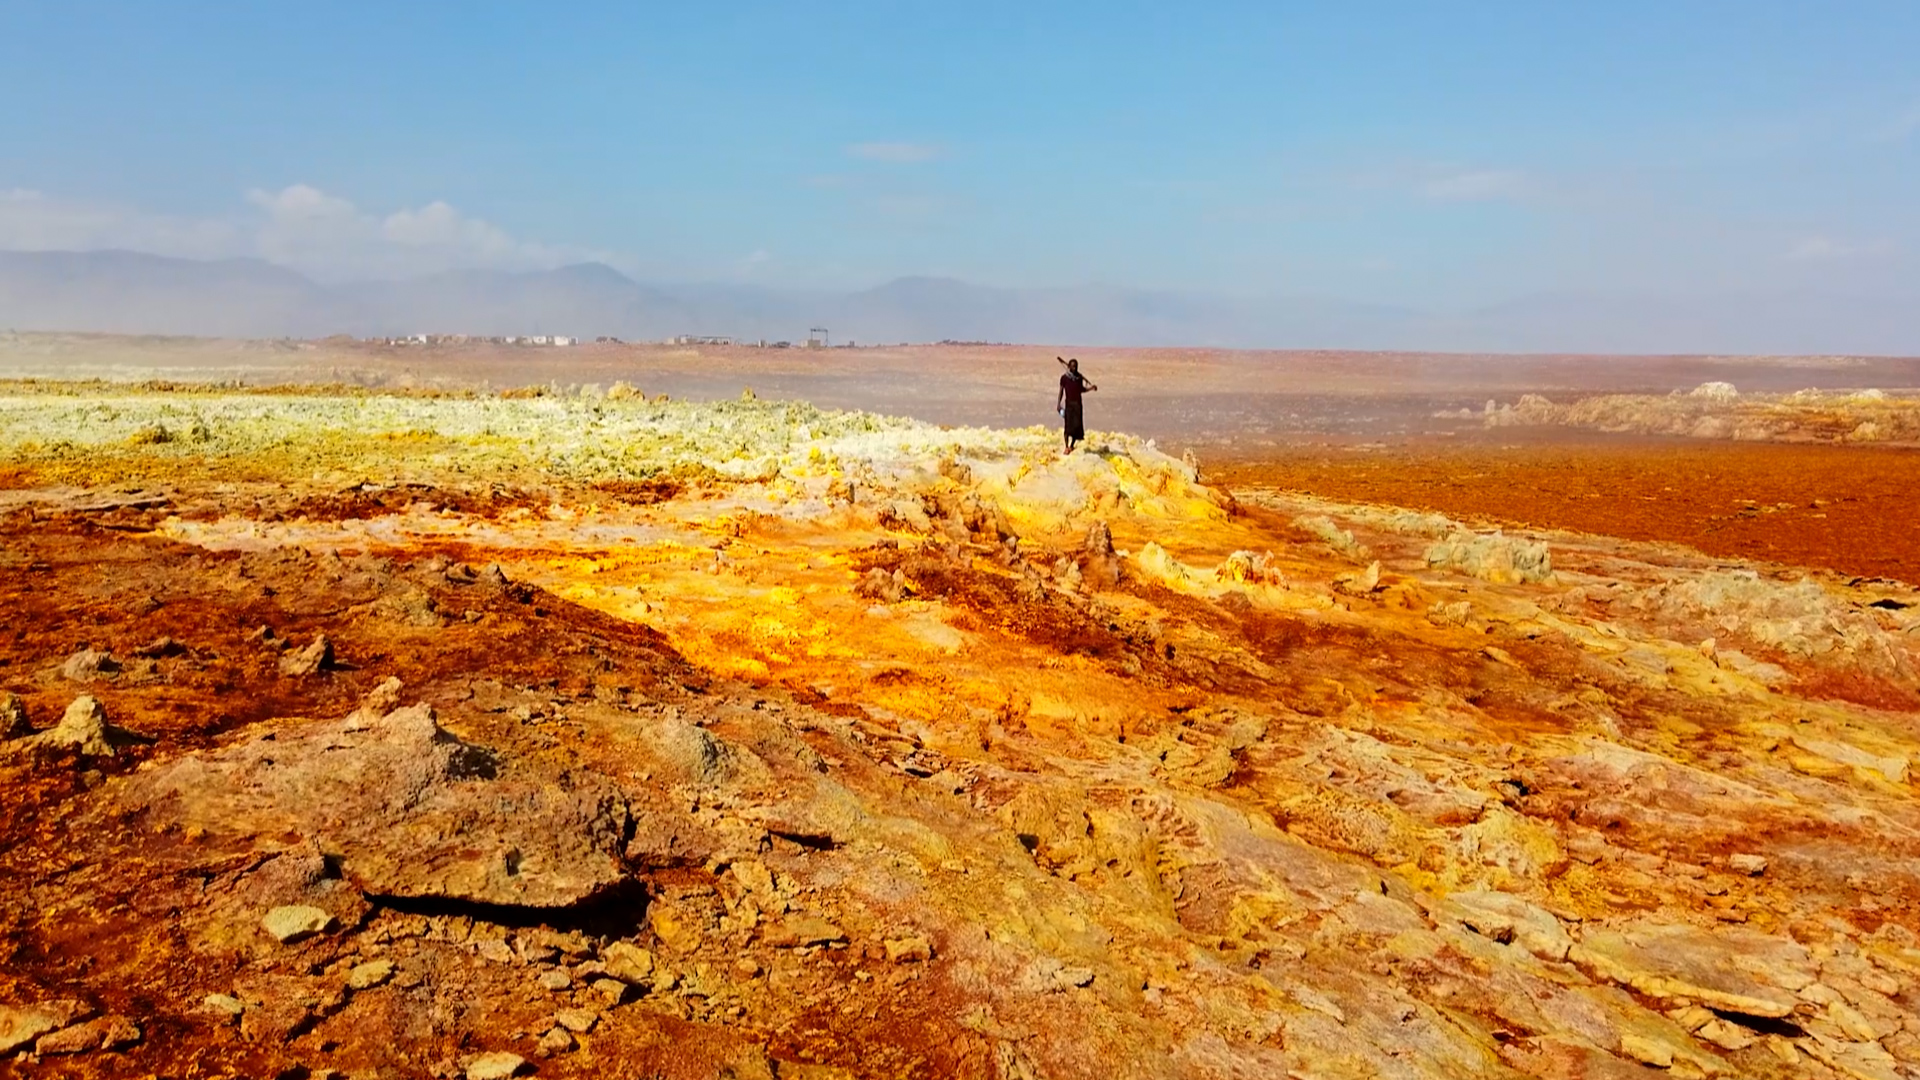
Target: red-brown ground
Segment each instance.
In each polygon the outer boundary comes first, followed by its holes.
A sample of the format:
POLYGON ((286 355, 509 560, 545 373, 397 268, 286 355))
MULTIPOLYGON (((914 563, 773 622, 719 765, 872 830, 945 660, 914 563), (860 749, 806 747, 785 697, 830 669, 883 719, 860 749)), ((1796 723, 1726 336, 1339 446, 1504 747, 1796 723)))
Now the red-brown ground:
POLYGON ((1383 503, 1535 528, 1563 529, 1633 539, 1681 543, 1713 555, 1830 569, 1845 574, 1920 581, 1920 452, 1881 448, 1666 440, 1597 440, 1590 442, 1529 441, 1507 444, 1287 448, 1208 465, 1208 480, 1228 486, 1294 489, 1341 501, 1383 503))

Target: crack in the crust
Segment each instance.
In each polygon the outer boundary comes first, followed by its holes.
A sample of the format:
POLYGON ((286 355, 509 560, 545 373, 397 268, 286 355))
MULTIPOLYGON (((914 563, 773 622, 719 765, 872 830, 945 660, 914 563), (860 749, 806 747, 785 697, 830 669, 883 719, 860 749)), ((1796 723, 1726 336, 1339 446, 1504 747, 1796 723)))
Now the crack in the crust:
POLYGON ((1788 1039, 1796 1039, 1806 1035, 1806 1031, 1800 1026, 1785 1018, 1765 1017, 1718 1009, 1709 1009, 1720 1019, 1760 1034, 1777 1036, 1788 1039))
POLYGON ((460 917, 516 929, 546 928, 561 932, 577 931, 592 936, 611 939, 632 937, 645 929, 650 894, 646 881, 638 878, 627 878, 563 908, 488 903, 449 897, 366 894, 366 899, 378 908, 424 917, 460 917))

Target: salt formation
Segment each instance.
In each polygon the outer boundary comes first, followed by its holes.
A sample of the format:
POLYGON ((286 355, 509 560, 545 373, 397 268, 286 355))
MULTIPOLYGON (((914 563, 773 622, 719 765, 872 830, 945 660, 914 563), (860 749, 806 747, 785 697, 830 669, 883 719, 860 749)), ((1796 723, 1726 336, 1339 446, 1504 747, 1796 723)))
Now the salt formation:
POLYGON ((1525 394, 1509 405, 1490 400, 1479 416, 1485 427, 1564 426, 1619 433, 1681 435, 1699 438, 1756 440, 1801 440, 1909 443, 1920 440, 1920 400, 1894 397, 1875 389, 1846 393, 1805 390, 1783 395, 1741 394, 1728 382, 1707 382, 1687 392, 1663 396, 1637 395, 1597 395, 1559 404, 1539 394, 1525 394))

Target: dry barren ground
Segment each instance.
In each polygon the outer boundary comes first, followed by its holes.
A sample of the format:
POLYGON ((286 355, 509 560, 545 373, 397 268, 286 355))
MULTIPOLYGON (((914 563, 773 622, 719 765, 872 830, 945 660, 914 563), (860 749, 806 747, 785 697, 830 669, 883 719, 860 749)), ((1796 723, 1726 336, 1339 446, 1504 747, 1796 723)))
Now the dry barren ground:
POLYGON ((17 1076, 650 1077, 1902 1077, 1920 1071, 1920 593, 1910 586, 1570 531, 1532 533, 1257 483, 1230 490, 1134 437, 1102 436, 1063 460, 1049 431, 957 428, 759 400, 693 404, 639 398, 193 393, 35 386, 0 395, 0 787, 0 1061, 17 1076))
POLYGON ((1207 470, 1210 480, 1229 487, 1272 487, 1316 493, 1343 501, 1381 503, 1535 528, 1559 528, 1638 540, 1675 542, 1718 556, 1828 569, 1853 575, 1920 582, 1920 453, 1907 449, 1684 439, 1595 439, 1502 432, 1493 437, 1443 444, 1298 447, 1220 462, 1207 470))

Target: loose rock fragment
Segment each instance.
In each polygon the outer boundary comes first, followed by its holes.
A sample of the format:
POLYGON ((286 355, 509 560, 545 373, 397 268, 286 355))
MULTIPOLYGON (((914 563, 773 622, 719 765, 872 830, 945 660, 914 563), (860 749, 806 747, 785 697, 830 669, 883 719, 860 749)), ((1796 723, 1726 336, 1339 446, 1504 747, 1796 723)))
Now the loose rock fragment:
POLYGON ((544 1057, 572 1051, 577 1045, 571 1033, 565 1028, 557 1026, 547 1032, 539 1041, 537 1045, 539 1051, 544 1057))
POLYGON ((77 1000, 64 999, 23 1006, 0 1006, 0 1055, 4 1055, 31 1043, 47 1033, 55 1031, 91 1014, 91 1009, 77 1000))
POLYGON ((884 947, 889 961, 898 964, 930 961, 932 954, 932 946, 924 936, 915 935, 902 938, 885 940, 884 947))
POLYGON ((116 673, 120 670, 120 663, 108 652, 88 648, 76 653, 67 659, 61 666, 61 675, 68 680, 78 682, 90 682, 98 680, 104 675, 116 673))
POLYGON ((465 1072, 466 1080, 505 1080, 518 1074, 526 1066, 526 1059, 510 1052, 500 1051, 481 1055, 470 1062, 465 1072))
POLYGON ((630 985, 645 987, 652 983, 655 972, 655 958, 650 951, 627 942, 619 941, 609 945, 605 951, 603 961, 607 975, 630 985))
POLYGON ((379 986, 387 981, 393 975, 394 965, 390 960, 380 959, 357 965, 348 972, 347 985, 353 990, 364 990, 379 986))
POLYGON ((571 986, 571 976, 564 971, 551 970, 542 973, 538 979, 539 984, 545 989, 556 992, 566 990, 571 986))
POLYGON ((1716 1017, 1708 1021, 1699 1027, 1696 1033, 1700 1038, 1721 1048, 1732 1051, 1743 1050, 1754 1044, 1759 1038, 1756 1034, 1745 1028, 1716 1017))
POLYGON ((1754 876, 1764 873, 1768 865, 1768 860, 1759 855, 1747 853, 1740 853, 1729 856, 1727 861, 1730 868, 1738 872, 1754 876))
POLYGON ((161 636, 148 644, 134 650, 134 655, 144 658, 153 659, 177 656, 187 651, 187 646, 168 636, 161 636))
POLYGON ((328 929, 333 923, 332 916, 322 909, 308 905, 287 905, 272 909, 263 917, 261 924, 276 940, 283 944, 293 943, 328 929))
POLYGON ((801 916, 786 918, 774 923, 763 931, 762 938, 768 945, 783 948, 830 944, 847 940, 844 931, 833 923, 816 917, 801 916))
POLYGON ((222 993, 209 993, 202 1001, 201 1010, 207 1013, 228 1020, 238 1019, 246 1010, 246 1005, 236 997, 222 993))
POLYGON ((555 1011, 554 1017, 556 1024, 560 1027, 575 1033, 586 1033, 592 1030, 599 1018, 598 1014, 589 1010, 564 1008, 555 1011))

